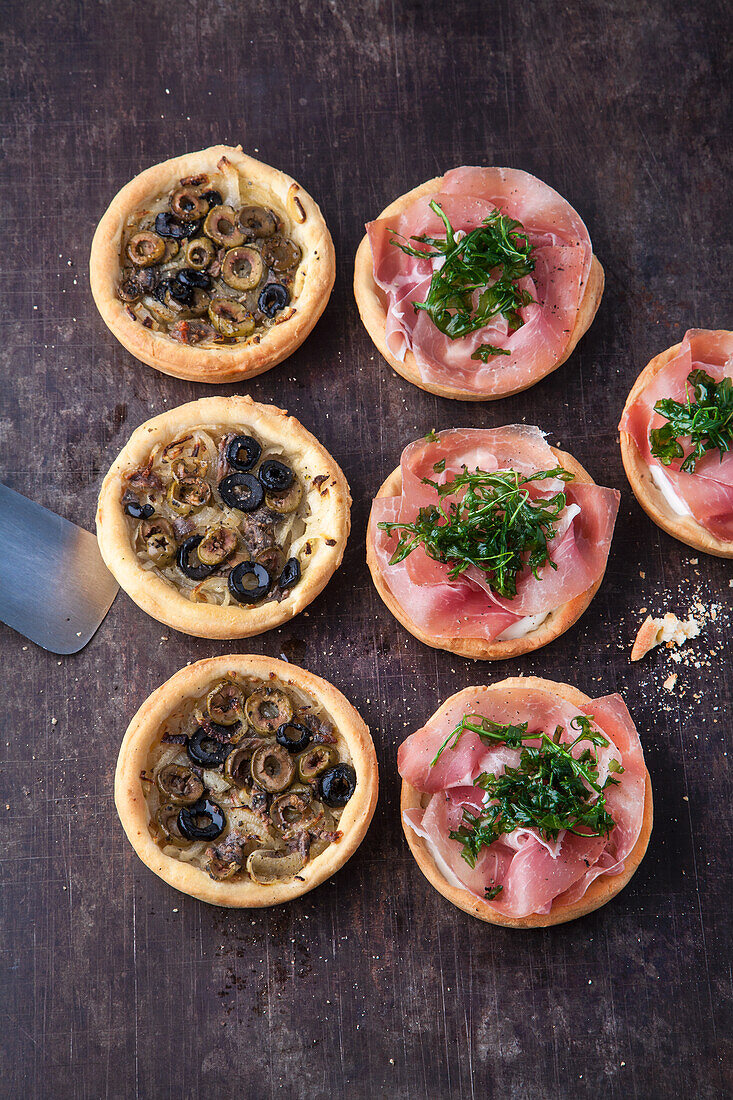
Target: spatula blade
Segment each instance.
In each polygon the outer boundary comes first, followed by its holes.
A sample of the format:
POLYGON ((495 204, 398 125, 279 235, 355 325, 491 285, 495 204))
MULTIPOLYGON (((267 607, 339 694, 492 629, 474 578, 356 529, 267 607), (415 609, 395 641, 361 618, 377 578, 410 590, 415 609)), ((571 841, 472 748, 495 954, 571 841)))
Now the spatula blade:
POLYGON ((103 562, 94 535, 0 483, 0 620, 45 649, 58 654, 70 654, 81 650, 96 632, 116 596, 119 586, 103 562))

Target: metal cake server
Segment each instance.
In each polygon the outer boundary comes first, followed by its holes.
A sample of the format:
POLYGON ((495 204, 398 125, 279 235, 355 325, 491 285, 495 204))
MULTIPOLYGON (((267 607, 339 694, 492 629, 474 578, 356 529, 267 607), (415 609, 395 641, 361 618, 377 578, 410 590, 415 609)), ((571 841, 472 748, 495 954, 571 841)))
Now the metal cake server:
POLYGON ((103 561, 94 535, 0 483, 0 620, 42 647, 57 654, 72 654, 82 649, 96 632, 120 588, 103 561))

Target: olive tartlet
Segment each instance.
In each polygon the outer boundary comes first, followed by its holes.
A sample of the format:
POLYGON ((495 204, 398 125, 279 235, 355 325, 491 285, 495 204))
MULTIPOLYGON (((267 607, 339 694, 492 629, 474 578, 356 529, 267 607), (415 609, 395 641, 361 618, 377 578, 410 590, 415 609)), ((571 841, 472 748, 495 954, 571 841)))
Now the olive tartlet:
POLYGON ((244 154, 241 148, 221 145, 171 159, 142 172, 120 190, 102 217, 92 243, 90 262, 91 290, 103 320, 126 349, 144 363, 172 376, 211 383, 246 379, 271 368, 295 351, 313 328, 329 300, 336 272, 333 242, 317 203, 289 176, 244 154))
POLYGON ((341 562, 350 527, 350 495, 347 481, 334 459, 305 427, 278 407, 254 403, 249 396, 202 398, 152 418, 135 431, 103 480, 97 514, 97 532, 102 557, 122 587, 145 612, 170 627, 195 636, 220 639, 249 637, 280 625, 301 611, 320 593, 341 562))
POLYGON ((379 791, 376 755, 368 728, 346 698, 328 682, 286 662, 254 655, 232 655, 203 660, 181 670, 150 695, 130 723, 120 749, 115 780, 115 801, 125 833, 142 861, 170 885, 205 902, 230 907, 261 907, 285 902, 311 890, 340 868, 358 847, 371 821, 379 791))

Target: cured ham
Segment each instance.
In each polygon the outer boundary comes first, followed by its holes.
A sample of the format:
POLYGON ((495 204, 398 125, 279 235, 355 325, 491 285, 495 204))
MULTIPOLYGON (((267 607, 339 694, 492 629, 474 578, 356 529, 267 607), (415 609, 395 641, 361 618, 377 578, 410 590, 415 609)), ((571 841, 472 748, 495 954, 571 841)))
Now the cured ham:
MULTIPOLYGON (((698 523, 718 539, 733 540, 733 450, 721 455, 718 450, 710 450, 697 460, 693 473, 682 472, 679 459, 664 467, 651 452, 650 431, 666 423, 665 419, 653 410, 656 402, 668 398, 685 403, 691 388, 687 380, 691 370, 703 369, 717 382, 733 375, 733 331, 689 330, 675 355, 669 359, 627 403, 619 427, 633 438, 642 460, 649 468, 663 496, 668 486, 667 499, 678 514, 691 514, 698 523)), ((685 440, 680 440, 686 452, 685 440)))
POLYGON ((422 381, 489 396, 513 392, 531 385, 557 366, 567 354, 589 278, 593 256, 589 233, 577 212, 551 187, 524 171, 505 168, 462 167, 445 173, 433 193, 422 194, 397 215, 378 219, 366 225, 372 255, 374 280, 387 299, 386 343, 392 355, 402 363, 411 351, 422 381), (492 319, 488 325, 468 335, 452 339, 439 330, 425 311, 416 311, 412 302, 425 301, 434 271, 432 260, 407 255, 391 242, 422 235, 445 238, 445 225, 429 205, 433 200, 440 206, 455 231, 470 232, 495 210, 520 222, 533 250, 534 270, 516 284, 530 296, 532 302, 519 310, 523 325, 512 332, 502 314, 492 319), (510 354, 491 356, 486 364, 471 357, 482 344, 490 344, 510 354))
MULTIPOLYGON (((490 905, 503 916, 516 918, 549 913, 554 904, 570 904, 581 899, 598 876, 621 874, 642 830, 645 806, 646 769, 637 730, 621 697, 615 694, 576 705, 546 687, 511 683, 511 687, 465 689, 450 700, 423 727, 405 740, 398 751, 398 768, 403 780, 416 790, 431 795, 425 806, 405 810, 404 823, 425 841, 439 871, 447 881, 484 900, 487 889, 502 888, 490 905), (597 837, 562 831, 550 840, 533 827, 517 828, 480 849, 473 868, 462 855, 462 843, 448 835, 462 826, 464 809, 475 815, 484 807, 485 792, 473 783, 482 772, 501 776, 507 767, 519 767, 521 750, 503 743, 485 744, 476 733, 465 730, 457 741, 444 748, 434 766, 431 762, 465 715, 478 715, 502 725, 527 723, 529 732, 551 736, 562 725, 561 743, 568 743, 578 735, 570 724, 579 714, 591 718, 593 731, 602 735, 608 744, 592 749, 598 763, 598 783, 602 786, 609 774, 609 765, 624 768, 614 776, 620 781, 605 788, 606 809, 614 821, 609 833, 597 837)), ((578 756, 587 745, 581 742, 572 752, 578 756)), ((524 744, 539 746, 539 739, 524 744)))
POLYGON ((490 472, 511 469, 525 475, 557 467, 557 459, 539 429, 520 424, 496 429, 457 429, 441 432, 432 440, 420 440, 406 447, 401 459, 402 490, 400 496, 377 498, 373 504, 368 535, 377 565, 396 602, 408 613, 412 623, 435 638, 480 638, 491 642, 528 616, 546 615, 588 590, 604 573, 619 502, 619 492, 590 483, 552 479, 531 483, 529 490, 534 497, 550 497, 562 490, 566 495, 566 506, 558 519, 555 538, 550 542, 550 557, 556 568, 547 563, 535 575, 527 568, 519 574, 516 597, 500 597, 491 588, 484 573, 472 566, 457 578, 450 580, 448 564, 432 559, 420 545, 401 562, 389 565, 398 543, 397 533, 388 534, 378 526, 382 522, 413 522, 421 509, 437 502, 437 490, 422 480, 427 477, 442 485, 466 469, 490 472), (433 466, 445 464, 443 469, 436 473, 433 466))

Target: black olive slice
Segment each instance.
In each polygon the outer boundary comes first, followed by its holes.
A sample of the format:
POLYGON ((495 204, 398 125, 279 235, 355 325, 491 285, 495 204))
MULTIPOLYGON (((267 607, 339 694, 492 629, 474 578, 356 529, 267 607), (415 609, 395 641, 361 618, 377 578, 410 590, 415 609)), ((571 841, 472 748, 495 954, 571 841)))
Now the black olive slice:
POLYGON ((321 775, 318 786, 321 799, 330 807, 337 808, 344 806, 350 799, 354 792, 357 780, 354 768, 347 764, 338 764, 321 775))
POLYGON ((266 490, 272 492, 284 492, 288 490, 294 481, 294 473, 290 467, 275 459, 268 459, 261 464, 258 474, 259 480, 266 490))
POLYGON ((181 305, 187 306, 193 302, 193 288, 180 283, 175 278, 169 277, 160 281, 154 289, 153 293, 156 299, 166 306, 169 304, 167 300, 168 297, 181 305))
POLYGON ((265 597, 271 588, 271 577, 263 565, 251 562, 243 562, 233 568, 230 572, 228 578, 228 586, 230 592, 238 602, 248 604, 257 602, 265 597))
MULTIPOLYGON (((227 742, 221 742, 217 740, 203 727, 199 727, 188 739, 187 746, 187 753, 192 761, 202 767, 218 767, 224 762, 231 748, 231 744, 227 742)), ((221 726, 227 736, 230 732, 221 726)))
POLYGON ((304 725, 295 721, 291 721, 280 726, 277 731, 276 735, 276 739, 278 743, 292 753, 296 753, 300 752, 306 748, 312 739, 312 732, 304 725))
POLYGON ((226 824, 226 819, 224 813, 218 804, 206 797, 191 806, 182 807, 178 817, 178 827, 183 836, 192 841, 216 839, 223 831, 226 824))
POLYGON ((259 459, 261 452, 261 447, 258 441, 249 435, 237 435, 227 444, 226 453, 227 461, 232 468, 241 472, 247 472, 252 469, 259 459))
POLYGON ((216 567, 203 564, 196 554, 193 564, 190 559, 202 541, 203 536, 195 535, 186 540, 179 548, 177 555, 177 564, 182 573, 191 579, 199 581, 203 580, 211 574, 216 567))
POLYGON ((202 193, 201 198, 204 199, 208 203, 210 208, 216 206, 223 204, 223 198, 221 194, 218 190, 212 189, 202 193))
POLYGON ((290 296, 287 290, 282 284, 276 283, 269 283, 263 289, 258 300, 258 306, 260 311, 266 316, 270 318, 274 316, 288 304, 290 300, 290 296))
POLYGON ((149 519, 154 513, 154 508, 150 503, 141 504, 137 501, 129 501, 124 508, 125 513, 135 519, 149 519))
POLYGON ((286 563, 280 576, 277 583, 279 588, 282 590, 293 587, 300 579, 301 571, 298 558, 290 558, 286 563))
POLYGON ((201 225, 200 219, 196 221, 183 222, 170 213, 165 211, 159 213, 155 219, 155 232, 162 237, 168 237, 179 240, 195 236, 200 229, 201 225))
POLYGON ((211 285, 211 277, 202 271, 198 271, 192 268, 183 268, 178 271, 177 276, 178 281, 185 286, 204 290, 208 290, 211 285))
POLYGON ((264 499, 264 489, 259 480, 251 474, 238 472, 224 478, 219 484, 218 489, 222 500, 228 507, 240 510, 244 512, 252 512, 260 506, 264 499))

